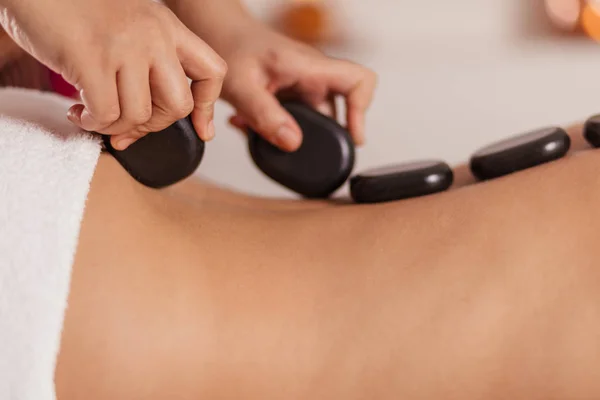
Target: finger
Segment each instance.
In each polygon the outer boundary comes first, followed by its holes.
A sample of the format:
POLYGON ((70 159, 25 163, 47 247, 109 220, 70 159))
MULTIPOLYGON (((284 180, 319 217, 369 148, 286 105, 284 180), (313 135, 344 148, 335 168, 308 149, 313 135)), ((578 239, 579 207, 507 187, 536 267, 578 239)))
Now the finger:
POLYGON ((296 99, 300 98, 305 103, 318 111, 324 111, 328 109, 325 105, 331 98, 331 94, 327 83, 320 79, 312 77, 303 77, 298 83, 289 88, 277 92, 277 97, 281 100, 296 99))
POLYGON ((327 65, 323 67, 324 72, 319 75, 326 81, 331 91, 343 95, 346 100, 346 112, 347 126, 355 141, 358 145, 364 143, 364 138, 365 114, 372 101, 373 96, 376 85, 376 75, 371 71, 353 63, 342 60, 335 60, 327 59, 327 65))
POLYGON ((229 118, 229 122, 236 130, 242 134, 246 137, 247 137, 248 133, 248 127, 247 125, 241 117, 237 116, 233 116, 229 118))
POLYGON ((117 75, 117 84, 118 88, 119 104, 121 111, 119 119, 109 126, 104 129, 102 133, 117 136, 111 140, 113 147, 118 150, 123 150, 138 139, 144 134, 140 129, 152 116, 152 100, 149 82, 149 69, 147 63, 129 63, 120 69, 117 75))
MULTIPOLYGON (((285 97, 292 99, 300 97, 303 102, 307 104, 320 113, 337 120, 337 111, 335 101, 335 94, 330 93, 328 86, 321 81, 313 80, 304 80, 291 88, 285 91, 285 97)), ((278 92, 278 98, 282 98, 278 92)))
POLYGON ((117 150, 124 150, 141 138, 148 134, 149 132, 139 127, 136 127, 131 129, 126 133, 110 136, 111 146, 117 150))
POLYGON ((338 116, 337 109, 335 101, 335 96, 328 96, 327 100, 323 101, 318 104, 314 105, 315 109, 324 115, 328 116, 333 119, 337 121, 338 116))
POLYGON ((194 103, 194 108, 192 112, 192 122, 200 137, 204 140, 211 140, 214 136, 214 106, 220 95, 227 68, 226 63, 204 42, 186 28, 182 26, 178 40, 178 56, 185 73, 192 81, 191 87, 194 103))
POLYGON ((152 118, 145 124, 144 128, 151 132, 155 132, 163 130, 178 120, 185 118, 193 111, 194 103, 189 83, 184 71, 175 53, 171 57, 166 57, 156 63, 152 68, 150 75, 150 86, 152 95, 153 107, 153 111, 152 118))
POLYGON ((275 146, 285 151, 295 151, 300 147, 302 140, 302 133, 300 128, 295 120, 281 105, 275 96, 264 88, 256 84, 248 84, 248 82, 231 82, 231 87, 236 88, 227 94, 227 100, 237 108, 237 112, 242 116, 249 126, 266 140, 275 146))
POLYGON ((247 128, 247 124, 244 118, 238 115, 233 116, 229 118, 229 123, 233 126, 241 130, 245 130, 247 128))
POLYGON ((90 71, 84 75, 78 86, 80 90, 80 95, 84 108, 76 107, 68 115, 71 121, 85 130, 90 131, 102 132, 103 129, 109 126, 119 118, 120 114, 119 97, 118 97, 116 72, 110 73, 99 71, 90 71))
MULTIPOLYGON (((334 97, 330 97, 328 101, 321 102, 320 104, 310 104, 313 108, 322 114, 328 116, 333 119, 337 121, 337 110, 334 97)), ((229 118, 229 123, 236 128, 244 133, 247 133, 248 122, 240 115, 235 115, 229 118)))
POLYGON ((163 56, 160 62, 153 66, 149 72, 147 66, 144 73, 138 74, 140 87, 144 84, 144 93, 140 92, 137 97, 133 97, 131 100, 144 98, 143 104, 145 105, 144 115, 138 110, 138 118, 134 123, 134 127, 110 140, 114 147, 121 150, 151 132, 158 132, 168 127, 178 120, 187 117, 193 109, 193 101, 190 88, 184 72, 175 54, 171 57, 163 56))

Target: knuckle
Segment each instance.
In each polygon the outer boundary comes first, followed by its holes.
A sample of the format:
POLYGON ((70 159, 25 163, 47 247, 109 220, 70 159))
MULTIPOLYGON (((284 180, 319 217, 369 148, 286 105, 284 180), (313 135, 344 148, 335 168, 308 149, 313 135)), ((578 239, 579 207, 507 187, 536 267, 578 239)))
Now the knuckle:
POLYGON ((179 20, 174 12, 168 7, 161 3, 157 2, 153 2, 149 6, 149 10, 152 11, 154 16, 159 20, 164 23, 175 22, 175 21, 179 22, 179 20))
POLYGON ((216 58, 213 68, 213 72, 216 77, 220 80, 223 80, 227 74, 228 70, 228 66, 226 62, 223 58, 219 57, 216 58))
POLYGON ((273 48, 270 48, 265 52, 264 57, 266 64, 270 66, 274 71, 279 71, 281 68, 282 61, 282 57, 280 53, 277 49, 273 48))
POLYGON ((144 121, 145 122, 151 119, 153 114, 152 104, 149 104, 144 107, 143 107, 141 111, 140 110, 141 117, 144 121))
POLYGON ((131 136, 135 137, 136 139, 140 139, 147 135, 149 132, 137 129, 132 131, 131 136))
POLYGON ((152 116, 152 112, 151 107, 144 107, 139 110, 128 119, 128 123, 129 122, 135 125, 141 125, 145 123, 149 120, 150 120, 152 116))
POLYGON ((117 106, 111 106, 111 107, 98 113, 94 115, 94 119, 98 122, 102 124, 110 124, 116 121, 120 118, 120 112, 117 106))
POLYGON ((194 109, 194 102, 192 96, 187 96, 181 100, 172 108, 172 112, 175 118, 179 119, 187 117, 194 109))
POLYGON ((167 128, 174 122, 167 118, 164 118, 164 116, 160 116, 162 117, 154 119, 152 121, 148 123, 144 126, 144 130, 148 131, 149 132, 156 132, 161 131, 167 128))
POLYGON ((133 48, 137 51, 140 56, 144 55, 149 57, 156 53, 161 53, 171 45, 173 40, 172 27, 174 22, 172 12, 164 5, 154 2, 149 2, 144 9, 138 15, 135 22, 121 27, 120 34, 114 36, 111 40, 114 42, 117 55, 120 59, 125 54, 130 54, 133 48))
POLYGON ((368 67, 357 65, 358 69, 357 72, 357 76, 359 76, 361 81, 364 83, 368 85, 373 85, 376 83, 378 76, 376 72, 368 67))
POLYGON ((82 78, 81 69, 76 66, 73 62, 67 62, 61 59, 58 65, 61 65, 60 74, 64 80, 78 89, 81 89, 81 80, 82 78))
POLYGON ((328 92, 328 88, 326 83, 316 77, 309 76, 307 79, 299 83, 298 87, 302 92, 307 94, 321 97, 325 97, 328 92))
POLYGON ((163 117, 171 122, 187 117, 193 111, 194 107, 193 102, 191 108, 187 102, 185 103, 181 103, 175 104, 175 103, 167 107, 163 107, 162 113, 163 117))
POLYGON ((130 127, 127 129, 122 131, 122 134, 124 134, 129 137, 135 138, 136 140, 141 138, 145 136, 149 133, 145 126, 141 125, 140 126, 134 127, 130 127))

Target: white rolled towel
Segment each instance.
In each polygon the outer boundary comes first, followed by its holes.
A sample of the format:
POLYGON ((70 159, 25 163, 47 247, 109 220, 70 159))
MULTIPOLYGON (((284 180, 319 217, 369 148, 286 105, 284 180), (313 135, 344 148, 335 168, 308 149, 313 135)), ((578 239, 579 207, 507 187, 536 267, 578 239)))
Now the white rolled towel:
POLYGON ((73 101, 52 94, 20 89, 0 89, 0 400, 55 400, 54 373, 69 290, 71 271, 87 194, 101 148, 99 140, 91 135, 80 131, 66 120, 66 112, 73 101))

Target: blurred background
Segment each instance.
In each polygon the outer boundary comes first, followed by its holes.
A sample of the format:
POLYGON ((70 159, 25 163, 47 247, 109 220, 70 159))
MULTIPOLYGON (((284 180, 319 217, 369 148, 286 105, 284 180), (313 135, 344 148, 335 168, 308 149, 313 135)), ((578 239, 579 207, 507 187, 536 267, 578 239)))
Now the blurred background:
MULTIPOLYGON (((367 120, 367 144, 358 150, 356 171, 369 167, 423 158, 441 158, 453 163, 463 162, 480 146, 501 138, 546 125, 576 122, 600 111, 600 46, 584 34, 562 32, 552 28, 543 0, 463 0, 447 1, 378 0, 245 0, 249 7, 258 17, 291 34, 314 42, 330 54, 363 63, 376 71, 380 77, 378 90, 367 120)), ((248 192, 261 195, 292 196, 289 192, 269 180, 251 163, 243 136, 227 125, 226 120, 233 113, 227 104, 221 103, 217 111, 217 137, 209 146, 199 174, 217 182, 248 192)))

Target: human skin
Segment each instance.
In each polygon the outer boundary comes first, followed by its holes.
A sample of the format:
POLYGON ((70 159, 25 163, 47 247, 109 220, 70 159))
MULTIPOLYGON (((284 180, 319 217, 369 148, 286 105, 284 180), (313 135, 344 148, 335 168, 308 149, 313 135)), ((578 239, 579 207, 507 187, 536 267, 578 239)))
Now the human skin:
MULTIPOLYGON (((598 274, 594 259, 598 196, 597 151, 587 153, 484 184, 463 188, 472 181, 464 166, 457 169, 457 186, 448 193, 414 200, 370 206, 342 206, 329 203, 254 198, 191 179, 165 191, 152 191, 133 182, 115 161, 103 154, 92 183, 78 248, 56 377, 58 399, 186 399, 323 398, 566 399, 598 398, 600 313, 598 309, 598 274)), ((580 133, 574 128, 575 148, 585 148, 580 133)))
POLYGON ((218 98, 227 68, 222 58, 180 22, 178 18, 164 5, 149 0, 88 0, 84 2, 73 0, 46 1, 38 0, 0 0, 0 24, 17 44, 40 62, 60 75, 80 92, 81 103, 73 105, 68 114, 69 120, 83 129, 112 135, 111 142, 116 149, 124 149, 136 140, 150 132, 160 131, 179 119, 189 115, 199 137, 207 141, 214 136, 214 104, 218 98))
POLYGON ((276 96, 300 99, 323 113, 330 113, 332 100, 336 96, 342 98, 345 102, 347 128, 356 144, 361 145, 365 139, 364 127, 367 110, 371 102, 376 84, 376 74, 367 68, 349 61, 329 57, 314 48, 281 35, 251 16, 239 0, 166 0, 165 2, 187 27, 208 43, 227 62, 229 69, 223 84, 222 97, 236 109, 236 114, 231 120, 233 125, 244 130, 249 126, 268 141, 284 150, 295 150, 301 145, 302 133, 296 122, 280 104, 276 96))
MULTIPOLYGON (((93 179, 79 241, 56 376, 58 400, 181 399, 521 399, 588 399, 600 397, 600 272, 594 259, 600 215, 599 151, 585 151, 568 158, 493 181, 460 187, 442 194, 379 205, 344 205, 255 198, 227 191, 191 179, 160 192, 135 183, 114 160, 103 154, 93 179)), ((462 168, 458 181, 469 181, 462 168)))

